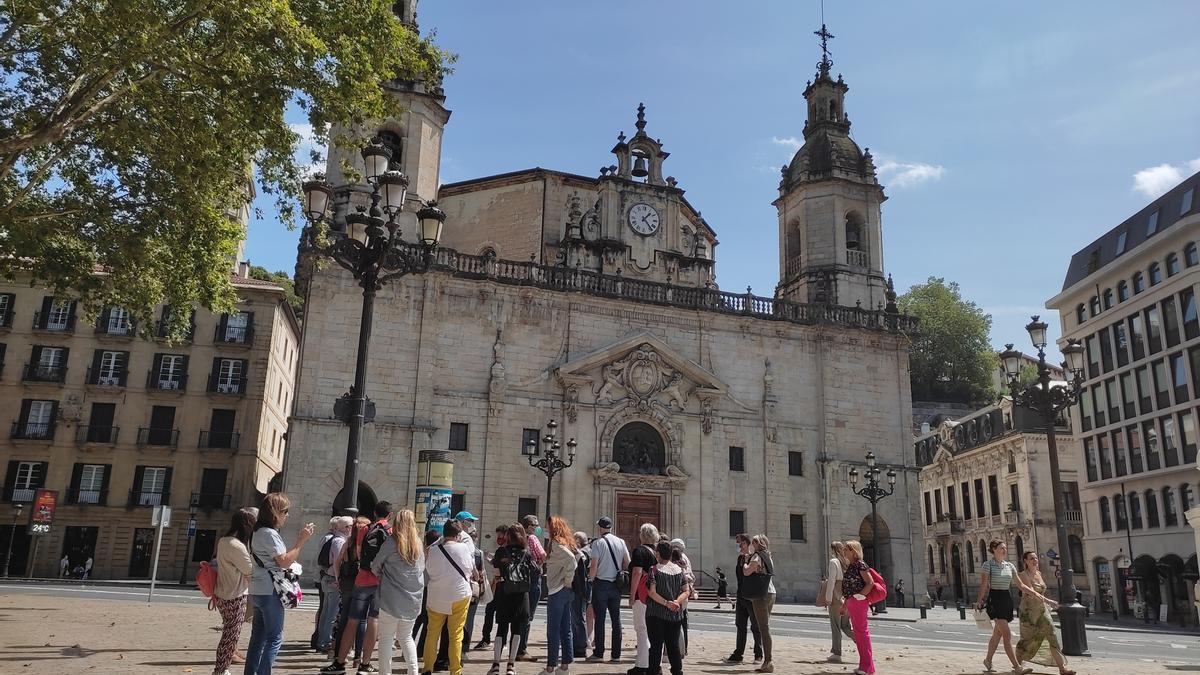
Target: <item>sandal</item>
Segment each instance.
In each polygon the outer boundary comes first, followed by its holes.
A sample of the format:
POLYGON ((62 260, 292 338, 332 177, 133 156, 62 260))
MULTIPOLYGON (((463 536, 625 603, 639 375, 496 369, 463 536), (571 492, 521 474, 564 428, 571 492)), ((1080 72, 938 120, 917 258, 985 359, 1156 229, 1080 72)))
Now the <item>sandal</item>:
POLYGON ((515 675, 515 668, 513 664, 509 663, 507 666, 506 675, 515 675))
POLYGON ((500 664, 497 662, 493 662, 487 674, 488 675, 499 675, 500 671, 500 664))

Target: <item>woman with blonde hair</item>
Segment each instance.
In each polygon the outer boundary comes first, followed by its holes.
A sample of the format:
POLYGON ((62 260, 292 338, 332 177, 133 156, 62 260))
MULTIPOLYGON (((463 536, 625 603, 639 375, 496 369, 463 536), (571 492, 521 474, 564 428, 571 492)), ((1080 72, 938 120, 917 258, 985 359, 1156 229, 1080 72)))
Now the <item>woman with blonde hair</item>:
POLYGON ((860 542, 853 540, 845 542, 843 550, 847 564, 842 581, 842 593, 845 603, 841 611, 849 616, 851 622, 854 640, 859 654, 859 667, 854 671, 855 675, 872 675, 875 671, 872 647, 868 623, 869 606, 867 596, 875 586, 869 567, 863 560, 863 550, 860 542))
POLYGON ((421 610, 425 568, 424 549, 420 534, 417 530, 413 510, 403 509, 392 514, 390 524, 392 533, 371 564, 371 569, 380 579, 379 593, 380 613, 378 620, 379 648, 379 666, 381 675, 391 675, 393 649, 396 639, 400 640, 405 663, 410 675, 418 674, 416 645, 413 635, 413 626, 421 610))
POLYGON ((545 671, 551 674, 559 664, 561 651, 561 673, 566 673, 574 658, 574 641, 571 608, 573 598, 572 585, 577 565, 577 546, 571 529, 564 517, 552 516, 548 519, 549 535, 549 545, 545 567, 545 583, 547 598, 547 631, 548 653, 545 671))
POLYGON ((776 592, 772 579, 774 572, 773 560, 769 550, 769 540, 764 534, 756 534, 751 537, 751 555, 744 566, 744 574, 757 576, 760 586, 765 576, 765 592, 750 597, 752 610, 759 630, 763 651, 763 661, 757 672, 770 673, 774 670, 772 658, 772 641, 769 622, 776 596, 776 592))

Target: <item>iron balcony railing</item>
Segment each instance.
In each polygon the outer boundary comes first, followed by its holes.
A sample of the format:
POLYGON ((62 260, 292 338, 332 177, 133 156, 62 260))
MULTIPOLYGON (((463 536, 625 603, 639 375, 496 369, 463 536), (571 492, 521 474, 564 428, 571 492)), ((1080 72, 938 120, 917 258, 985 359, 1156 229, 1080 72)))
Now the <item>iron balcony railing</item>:
POLYGON ((240 433, 231 431, 221 431, 203 430, 199 432, 199 438, 198 447, 203 448, 226 449, 238 449, 240 442, 240 433))
POLYGON ((0 310, 0 328, 12 328, 15 312, 13 309, 9 308, 8 309, 0 310))
POLYGON ((96 326, 94 331, 96 335, 112 337, 131 337, 135 334, 136 329, 132 321, 125 321, 127 322, 114 324, 110 322, 106 322, 96 326))
POLYGON ((74 332, 76 321, 76 317, 73 312, 67 315, 65 322, 50 323, 50 314, 44 314, 39 310, 34 313, 33 329, 61 332, 74 332))
POLYGON ((13 503, 22 503, 27 504, 33 501, 35 495, 38 488, 31 488, 13 487, 6 495, 6 501, 13 503))
POLYGON ((24 369, 23 380, 30 382, 41 382, 64 383, 67 370, 67 366, 63 364, 27 363, 24 369))
POLYGON ((235 378, 223 378, 219 376, 214 376, 210 374, 208 381, 208 392, 213 393, 236 395, 241 395, 246 393, 247 383, 247 378, 243 377, 235 378))
POLYGON ((151 507, 169 504, 169 491, 151 491, 131 490, 129 494, 128 507, 151 507))
POLYGON ((119 427, 115 426, 106 426, 88 425, 78 427, 76 434, 76 443, 83 443, 116 444, 119 433, 119 427))
POLYGON ((218 324, 215 329, 214 342, 222 344, 229 344, 248 345, 253 342, 254 328, 253 324, 249 324, 245 326, 222 325, 218 324))
POLYGON ((231 495, 222 493, 213 493, 193 492, 191 495, 190 505, 197 508, 208 510, 230 510, 231 495))
POLYGON ((107 505, 108 495, 108 490, 96 490, 78 489, 68 494, 68 502, 72 504, 81 505, 107 505))
POLYGON ((146 389, 155 391, 182 391, 186 390, 187 380, 187 373, 171 374, 163 373, 152 369, 148 371, 146 389))
POLYGON ((86 372, 86 376, 85 383, 89 385, 107 387, 126 387, 128 376, 128 369, 123 368, 117 371, 98 369, 94 370, 90 366, 86 372))
MULTIPOLYGON (((801 324, 825 324, 912 335, 918 331, 918 320, 914 317, 872 308, 794 302, 745 293, 732 293, 711 288, 682 286, 665 283, 633 279, 566 266, 552 266, 469 255, 443 248, 432 252, 432 267, 460 278, 486 279, 505 284, 536 287, 567 292, 578 292, 603 297, 648 304, 663 305, 801 324)), ((405 255, 420 256, 420 247, 407 244, 405 255)))
POLYGON ((174 448, 178 446, 179 430, 167 428, 153 428, 141 427, 138 431, 137 445, 142 446, 161 446, 174 448))
POLYGON ((35 440, 53 440, 55 433, 55 422, 41 423, 22 421, 13 422, 10 439, 35 440))

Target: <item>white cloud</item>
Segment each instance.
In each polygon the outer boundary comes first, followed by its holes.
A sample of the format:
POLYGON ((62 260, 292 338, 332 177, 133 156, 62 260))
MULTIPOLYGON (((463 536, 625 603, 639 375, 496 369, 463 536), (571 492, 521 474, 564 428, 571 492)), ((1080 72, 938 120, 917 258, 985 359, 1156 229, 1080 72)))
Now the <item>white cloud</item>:
POLYGON ((788 148, 793 153, 799 150, 803 145, 804 141, 793 136, 789 137, 772 137, 772 143, 788 148))
POLYGON ((1133 189, 1152 199, 1160 196, 1178 184, 1189 175, 1200 170, 1200 158, 1188 161, 1185 166, 1177 166, 1165 163, 1137 171, 1133 177, 1133 189))
POLYGON ((925 163, 910 163, 887 159, 880 162, 877 166, 877 175, 891 187, 902 188, 915 186, 926 182, 939 180, 945 172, 944 166, 925 163))
POLYGON ((301 175, 307 177, 325 170, 325 146, 317 140, 312 125, 307 123, 290 123, 289 128, 299 136, 294 157, 297 164, 301 169, 301 175), (316 160, 313 156, 314 152, 318 156, 316 160))

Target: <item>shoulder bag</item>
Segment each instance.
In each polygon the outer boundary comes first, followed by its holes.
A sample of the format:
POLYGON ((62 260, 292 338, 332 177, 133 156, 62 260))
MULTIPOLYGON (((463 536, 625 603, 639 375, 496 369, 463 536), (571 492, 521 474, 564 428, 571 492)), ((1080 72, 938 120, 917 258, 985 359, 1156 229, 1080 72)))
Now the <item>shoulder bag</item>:
POLYGON ((274 592, 284 608, 289 609, 297 607, 302 597, 302 593, 299 576, 289 568, 267 568, 255 552, 251 551, 252 556, 257 564, 266 571, 271 578, 274 592))
POLYGON ((765 597, 768 593, 773 572, 773 567, 770 563, 769 555, 765 556, 760 553, 755 553, 758 557, 762 569, 748 576, 743 576, 739 584, 739 590, 743 598, 752 599, 765 597))
POLYGON ((829 602, 826 600, 831 580, 827 578, 823 578, 820 582, 815 604, 818 607, 824 608, 829 606, 829 602))
POLYGON ((438 548, 462 578, 468 582, 472 600, 477 600, 480 596, 482 592, 482 588, 480 583, 467 575, 448 553, 445 548, 444 544, 438 544, 438 548))
POLYGON ((622 569, 620 564, 616 557, 611 543, 607 538, 607 534, 600 538, 604 540, 613 564, 617 571, 617 575, 614 582, 618 591, 623 594, 629 591, 630 585, 630 574, 628 570, 622 569))

